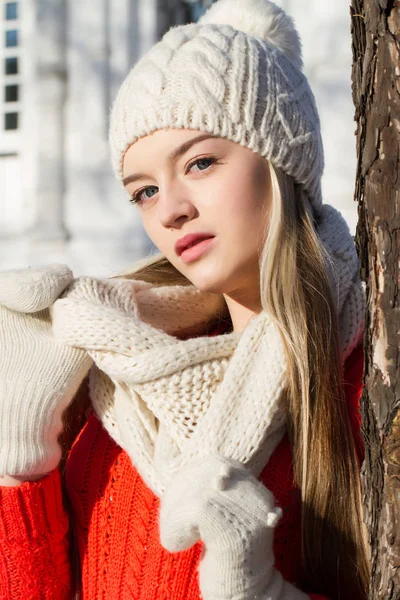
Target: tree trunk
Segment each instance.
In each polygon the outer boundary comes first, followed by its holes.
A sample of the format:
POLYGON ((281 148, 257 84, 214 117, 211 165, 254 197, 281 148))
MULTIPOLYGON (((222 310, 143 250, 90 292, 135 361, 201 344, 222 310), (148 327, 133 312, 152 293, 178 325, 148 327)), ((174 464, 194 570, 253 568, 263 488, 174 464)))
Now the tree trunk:
POLYGON ((356 242, 361 264, 361 273, 367 287, 367 304, 365 346, 364 390, 361 405, 366 456, 362 471, 364 507, 371 551, 371 580, 370 599, 400 600, 400 293, 400 10, 400 2, 395 0, 352 0, 351 13, 353 58, 352 80, 355 109, 358 160, 355 198, 358 203, 359 219, 356 236, 356 242))

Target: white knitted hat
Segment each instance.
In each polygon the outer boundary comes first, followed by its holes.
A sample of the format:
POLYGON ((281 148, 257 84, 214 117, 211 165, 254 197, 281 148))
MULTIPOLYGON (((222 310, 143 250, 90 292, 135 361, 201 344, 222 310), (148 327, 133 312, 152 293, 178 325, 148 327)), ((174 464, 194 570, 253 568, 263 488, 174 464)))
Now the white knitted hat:
POLYGON ((320 212, 322 202, 320 185, 324 162, 319 119, 313 94, 302 71, 301 44, 292 20, 284 11, 269 0, 217 0, 198 23, 174 27, 133 67, 121 87, 111 112, 110 141, 112 164, 118 178, 122 181, 123 157, 129 146, 138 139, 158 129, 173 128, 197 129, 232 140, 259 153, 274 165, 290 175, 305 188, 316 214, 320 212))

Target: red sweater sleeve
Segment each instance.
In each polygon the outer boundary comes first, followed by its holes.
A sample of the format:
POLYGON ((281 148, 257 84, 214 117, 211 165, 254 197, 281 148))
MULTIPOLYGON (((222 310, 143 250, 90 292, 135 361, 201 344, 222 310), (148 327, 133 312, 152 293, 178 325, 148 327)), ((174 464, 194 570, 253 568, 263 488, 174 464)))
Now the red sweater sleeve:
POLYGON ((0 487, 0 598, 11 600, 55 600, 70 600, 72 592, 68 534, 69 525, 67 514, 63 506, 60 475, 57 468, 37 482, 27 482, 17 487, 0 487))

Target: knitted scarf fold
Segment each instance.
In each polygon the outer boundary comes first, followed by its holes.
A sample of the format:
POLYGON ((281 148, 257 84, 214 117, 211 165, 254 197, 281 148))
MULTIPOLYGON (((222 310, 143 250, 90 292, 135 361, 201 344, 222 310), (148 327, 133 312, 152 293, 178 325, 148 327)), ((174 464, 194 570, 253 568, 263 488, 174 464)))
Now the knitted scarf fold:
MULTIPOLYGON (((54 305, 52 311, 54 333, 65 343, 86 349, 95 362, 90 374, 90 395, 95 411, 112 438, 125 449, 147 485, 160 496, 174 474, 194 459, 215 452, 239 461, 258 477, 287 428, 283 403, 284 390, 287 385, 287 362, 280 332, 270 316, 263 311, 252 318, 242 333, 228 333, 211 337, 204 335, 205 326, 221 309, 222 297, 197 290, 194 286, 172 286, 154 287, 142 281, 119 279, 101 281, 81 276, 54 305), (200 337, 179 339, 189 332, 200 337)), ((335 300, 340 323, 341 353, 343 362, 360 340, 363 324, 364 294, 358 275, 358 263, 353 241, 344 220, 336 210, 326 205, 323 210, 318 233, 329 254, 335 300)))

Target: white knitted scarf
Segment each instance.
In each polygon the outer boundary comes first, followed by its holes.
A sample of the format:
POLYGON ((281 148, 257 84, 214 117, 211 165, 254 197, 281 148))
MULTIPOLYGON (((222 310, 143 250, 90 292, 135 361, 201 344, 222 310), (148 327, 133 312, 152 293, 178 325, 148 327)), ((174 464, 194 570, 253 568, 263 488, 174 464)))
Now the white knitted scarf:
MULTIPOLYGON (((228 333, 211 337, 204 335, 205 324, 220 311, 223 299, 213 294, 201 292, 192 286, 155 287, 141 281, 115 279, 104 282, 85 277, 78 279, 62 298, 55 303, 52 312, 54 333, 68 344, 86 348, 96 363, 90 374, 90 394, 95 411, 112 438, 127 451, 143 479, 157 495, 161 495, 173 475, 195 458, 216 452, 241 462, 258 477, 284 434, 286 417, 282 403, 283 391, 287 383, 287 364, 281 336, 273 321, 264 311, 252 318, 242 333, 228 333), (180 339, 185 333, 193 335, 203 332, 199 337, 180 339)), ((358 263, 353 241, 341 214, 325 204, 318 232, 331 258, 333 284, 340 322, 342 361, 360 341, 363 326, 364 292, 358 277, 358 263)))

